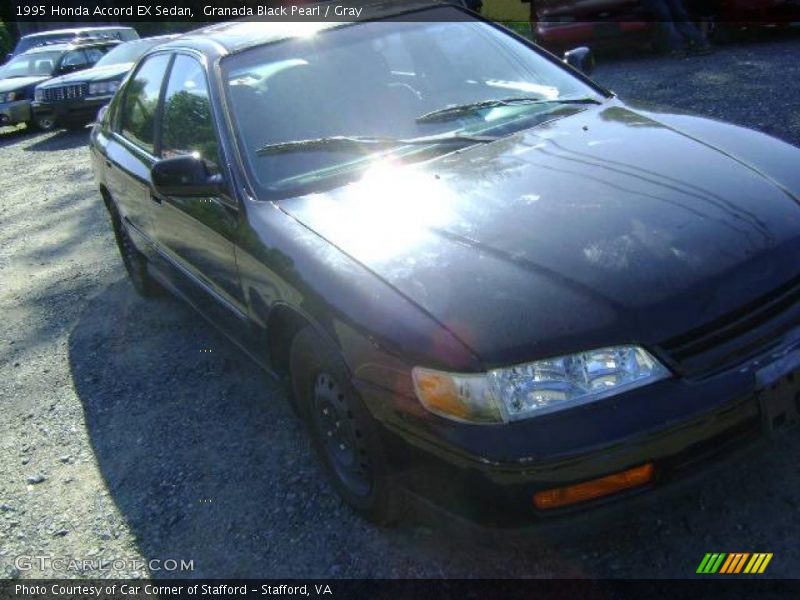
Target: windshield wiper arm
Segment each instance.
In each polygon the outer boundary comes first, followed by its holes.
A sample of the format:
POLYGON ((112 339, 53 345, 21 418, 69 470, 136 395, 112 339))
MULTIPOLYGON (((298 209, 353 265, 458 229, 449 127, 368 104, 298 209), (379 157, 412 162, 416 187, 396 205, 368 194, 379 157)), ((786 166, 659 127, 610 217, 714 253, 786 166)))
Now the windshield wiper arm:
POLYGON ((502 99, 491 99, 458 105, 452 105, 423 114, 416 118, 416 122, 421 123, 441 121, 447 120, 489 108, 523 105, 544 104, 602 104, 599 100, 589 97, 577 98, 546 99, 538 97, 510 97, 502 99))
POLYGON ((389 149, 406 145, 457 144, 462 145, 495 141, 498 137, 461 134, 447 134, 412 138, 400 138, 376 136, 333 136, 268 144, 256 150, 256 154, 262 156, 298 152, 330 149, 334 150, 365 147, 385 148, 389 149))

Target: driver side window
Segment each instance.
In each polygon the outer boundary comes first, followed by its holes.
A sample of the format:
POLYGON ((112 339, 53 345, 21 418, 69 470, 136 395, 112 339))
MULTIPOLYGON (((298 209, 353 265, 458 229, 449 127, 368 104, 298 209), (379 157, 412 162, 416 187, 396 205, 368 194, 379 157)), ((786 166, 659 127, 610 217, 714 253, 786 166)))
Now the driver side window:
POLYGON ((127 140, 150 154, 154 154, 155 132, 155 123, 160 93, 166 71, 170 61, 170 54, 157 54, 145 60, 131 80, 126 85, 120 109, 119 124, 119 133, 127 140))
POLYGON ((189 56, 178 54, 174 62, 165 94, 162 122, 161 154, 164 159, 185 154, 198 154, 213 171, 218 166, 218 142, 212 114, 207 82, 204 70, 200 63, 189 56))

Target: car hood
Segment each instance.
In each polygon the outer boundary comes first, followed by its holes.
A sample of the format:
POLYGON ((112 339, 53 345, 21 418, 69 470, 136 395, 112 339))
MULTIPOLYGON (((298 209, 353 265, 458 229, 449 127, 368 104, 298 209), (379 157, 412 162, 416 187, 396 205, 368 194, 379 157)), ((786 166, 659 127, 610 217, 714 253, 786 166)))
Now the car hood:
POLYGON ((0 93, 8 92, 26 88, 39 83, 48 79, 47 75, 44 77, 38 76, 40 77, 23 77, 0 79, 0 93))
POLYGON ((52 79, 42 86, 48 88, 68 84, 121 79, 132 67, 134 63, 122 63, 87 69, 61 76, 52 79))
POLYGON ((281 201, 281 208, 380 276, 467 343, 490 367, 619 343, 656 344, 720 317, 797 276, 796 256, 800 253, 800 208, 797 198, 758 171, 729 154, 679 132, 614 100, 491 143, 476 146, 427 162, 409 166, 375 165, 359 181, 332 191, 281 201))

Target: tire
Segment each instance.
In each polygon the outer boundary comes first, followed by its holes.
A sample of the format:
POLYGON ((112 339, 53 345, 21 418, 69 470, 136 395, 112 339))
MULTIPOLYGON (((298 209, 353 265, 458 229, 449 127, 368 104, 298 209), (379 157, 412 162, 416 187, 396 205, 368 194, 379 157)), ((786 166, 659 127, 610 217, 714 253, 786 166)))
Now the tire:
POLYGON ((132 285, 139 295, 146 298, 154 297, 161 294, 162 289, 156 280, 152 278, 148 271, 147 259, 135 246, 115 206, 111 203, 109 208, 116 244, 132 285))
POLYGON ((55 118, 47 116, 42 117, 38 117, 34 118, 31 122, 34 128, 40 131, 46 132, 51 131, 55 129, 57 124, 56 123, 55 118))
POLYGON ((404 502, 402 492, 396 484, 389 470, 375 421, 350 382, 350 374, 339 353, 309 326, 297 333, 292 342, 290 357, 291 385, 298 411, 307 425, 315 448, 336 490, 344 501, 366 520, 379 525, 389 525, 400 519, 404 502))

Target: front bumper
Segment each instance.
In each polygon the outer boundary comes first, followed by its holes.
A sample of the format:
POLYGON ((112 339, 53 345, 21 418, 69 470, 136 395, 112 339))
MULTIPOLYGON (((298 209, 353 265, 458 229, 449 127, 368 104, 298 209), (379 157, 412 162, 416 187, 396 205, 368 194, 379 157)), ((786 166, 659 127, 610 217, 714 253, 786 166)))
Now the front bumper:
POLYGON ((413 495, 458 518, 492 529, 548 529, 583 521, 625 514, 634 498, 645 500, 659 497, 651 492, 664 491, 703 475, 705 471, 764 439, 756 372, 775 357, 762 356, 712 377, 690 381, 675 378, 575 409, 501 426, 466 426, 425 415, 413 417, 393 409, 392 394, 369 384, 358 385, 363 397, 382 424, 387 454, 401 485, 413 495), (654 463, 656 476, 650 484, 560 509, 539 510, 532 504, 535 492, 577 484, 636 467, 645 463, 654 463))
POLYGON ((23 99, 15 101, 0 104, 0 126, 14 125, 26 122, 31 119, 31 100, 23 99))
POLYGON ((54 118, 56 122, 63 123, 89 122, 94 120, 99 110, 111 101, 114 94, 94 97, 86 97, 78 99, 52 102, 43 102, 35 101, 31 103, 32 112, 35 118, 45 117, 50 117, 54 118))

